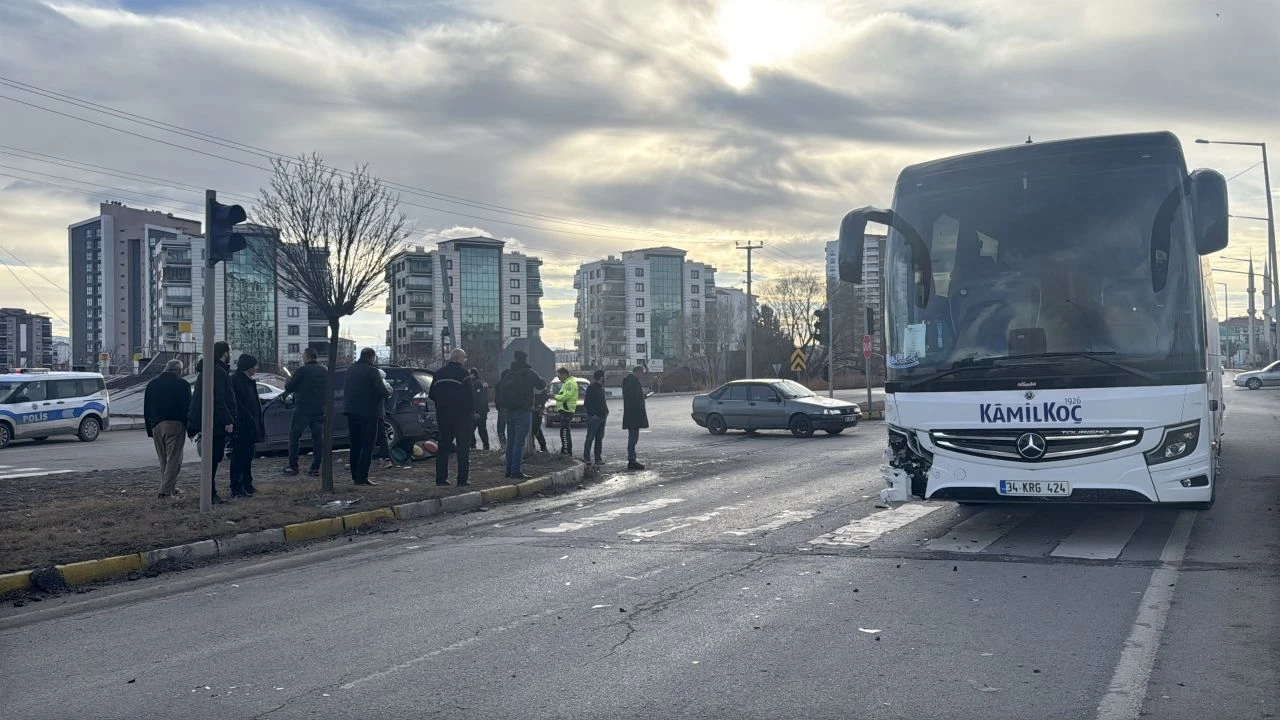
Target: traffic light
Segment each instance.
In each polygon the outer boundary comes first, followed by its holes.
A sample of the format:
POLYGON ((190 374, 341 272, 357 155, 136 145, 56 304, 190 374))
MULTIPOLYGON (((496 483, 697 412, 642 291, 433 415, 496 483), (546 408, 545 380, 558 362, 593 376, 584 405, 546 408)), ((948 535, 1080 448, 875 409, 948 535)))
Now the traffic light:
POLYGON ((219 261, 230 261, 234 253, 244 249, 248 246, 245 237, 235 232, 235 225, 244 222, 248 215, 240 205, 224 205, 209 197, 206 215, 208 222, 207 232, 208 265, 211 267, 219 261))
POLYGON ((814 325, 814 340, 816 344, 826 344, 828 339, 827 334, 829 311, 830 312, 829 308, 821 308, 814 311, 816 319, 814 325))
POLYGON ((866 335, 874 335, 875 331, 874 312, 872 308, 868 307, 866 310, 866 335))

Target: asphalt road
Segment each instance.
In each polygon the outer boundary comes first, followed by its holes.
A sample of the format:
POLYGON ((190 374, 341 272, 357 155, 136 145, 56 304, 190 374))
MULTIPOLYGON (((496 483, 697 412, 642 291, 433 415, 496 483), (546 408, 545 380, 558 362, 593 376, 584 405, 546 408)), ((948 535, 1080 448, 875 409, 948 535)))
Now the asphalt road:
POLYGON ((849 435, 798 440, 782 435, 703 437, 686 449, 654 442, 647 472, 612 476, 582 491, 443 519, 362 541, 331 540, 308 552, 228 564, 0 612, 0 704, 7 717, 184 718, 1039 718, 1274 718, 1280 669, 1280 470, 1280 392, 1229 392, 1223 483, 1214 509, 976 508, 916 501, 890 510, 874 507, 883 427, 870 424, 849 435))
MULTIPOLYGON (((7 478, 37 476, 63 470, 138 468, 152 466, 157 462, 152 442, 142 430, 122 430, 104 433, 93 443, 82 443, 72 436, 54 437, 41 444, 21 440, 0 451, 0 484, 7 478)), ((706 431, 696 426, 690 418, 691 396, 652 396, 647 403, 652 429, 643 432, 640 448, 641 454, 679 450, 706 439, 706 431)), ((605 451, 611 458, 625 458, 626 434, 621 428, 621 399, 614 399, 609 402, 613 413, 606 431, 605 451)), ((837 397, 865 403, 864 391, 837 391, 837 397)), ((557 430, 543 428, 552 452, 559 449, 557 430)), ((574 429, 575 449, 580 454, 586 431, 581 427, 574 429)), ((189 463, 198 460, 194 444, 189 442, 183 461, 189 463)), ((283 466, 283 460, 275 458, 262 458, 257 461, 264 467, 283 466)), ((496 444, 495 413, 489 413, 490 439, 496 444)), ((873 388, 874 400, 883 400, 883 392, 873 388)))

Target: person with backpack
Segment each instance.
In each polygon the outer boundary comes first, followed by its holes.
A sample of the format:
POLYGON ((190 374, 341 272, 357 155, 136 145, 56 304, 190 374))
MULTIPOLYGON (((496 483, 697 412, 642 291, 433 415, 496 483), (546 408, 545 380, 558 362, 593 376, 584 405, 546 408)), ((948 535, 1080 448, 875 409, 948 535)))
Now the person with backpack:
POLYGON ((506 447, 506 477, 510 479, 530 479, 522 471, 522 462, 525 445, 531 430, 533 415, 534 393, 546 387, 546 383, 529 365, 527 352, 517 350, 510 368, 504 372, 497 390, 497 400, 500 410, 505 413, 507 442, 506 447))

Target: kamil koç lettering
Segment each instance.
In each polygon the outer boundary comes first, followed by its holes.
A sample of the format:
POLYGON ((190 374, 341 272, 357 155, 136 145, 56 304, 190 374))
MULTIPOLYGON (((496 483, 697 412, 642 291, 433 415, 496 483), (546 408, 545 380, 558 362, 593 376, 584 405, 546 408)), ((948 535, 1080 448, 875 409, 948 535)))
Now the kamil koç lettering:
POLYGON ((1045 422, 1073 423, 1078 424, 1083 422, 1082 405, 1074 405, 1070 406, 1047 401, 1040 404, 1027 403, 1023 405, 1012 405, 985 403, 979 405, 980 421, 985 424, 1024 422, 1040 423, 1045 422))

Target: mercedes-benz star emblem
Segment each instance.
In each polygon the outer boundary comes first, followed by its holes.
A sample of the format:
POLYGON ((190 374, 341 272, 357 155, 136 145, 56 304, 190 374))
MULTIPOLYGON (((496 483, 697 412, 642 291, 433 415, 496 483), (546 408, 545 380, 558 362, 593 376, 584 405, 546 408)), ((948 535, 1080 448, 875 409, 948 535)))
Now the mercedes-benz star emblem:
POLYGON ((1037 433, 1029 432, 1019 436, 1016 441, 1016 448, 1018 452, 1023 458, 1031 460, 1039 459, 1044 456, 1046 449, 1046 442, 1043 436, 1037 433))
POLYGON ((1035 392, 1028 390, 1024 395, 1025 399, 1029 401, 1035 399, 1035 392))

